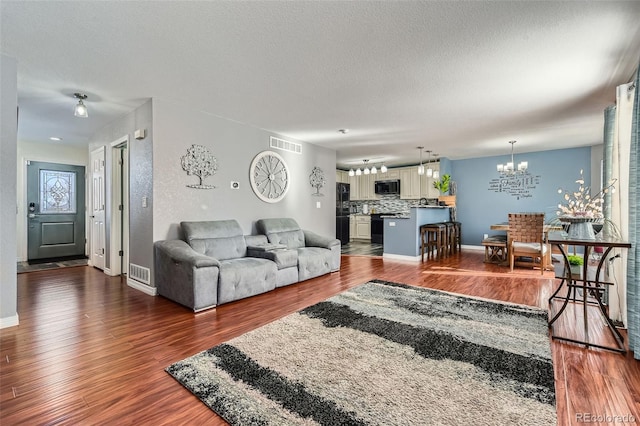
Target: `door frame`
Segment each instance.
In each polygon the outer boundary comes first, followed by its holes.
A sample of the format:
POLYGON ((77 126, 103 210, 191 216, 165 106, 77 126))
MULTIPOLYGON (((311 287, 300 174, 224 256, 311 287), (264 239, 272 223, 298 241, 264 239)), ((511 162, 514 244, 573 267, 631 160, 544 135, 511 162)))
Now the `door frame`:
POLYGON ((27 157, 21 157, 22 171, 21 169, 23 190, 22 205, 23 207, 22 212, 19 216, 18 221, 22 232, 16 237, 22 241, 21 248, 17 261, 26 261, 28 258, 28 228, 27 207, 28 203, 27 184, 27 173, 28 163, 32 161, 37 162, 45 162, 57 164, 76 166, 85 166, 85 204, 84 208, 85 220, 85 244, 84 253, 86 257, 88 253, 87 246, 89 231, 89 214, 86 207, 86 201, 89 194, 89 187, 87 179, 87 170, 88 164, 85 162, 52 160, 47 157, 42 157, 31 154, 27 157))
POLYGON ((128 175, 128 155, 130 147, 129 142, 129 136, 126 135, 110 143, 111 178, 106 180, 108 184, 107 190, 110 215, 107 221, 110 225, 109 242, 110 240, 110 261, 109 268, 105 268, 105 274, 108 270, 108 275, 116 276, 128 273, 129 255, 128 247, 129 223, 128 219, 129 213, 128 186, 129 182, 128 175), (124 163, 121 168, 118 161, 120 158, 120 153, 124 144, 126 146, 124 163), (125 196, 122 215, 120 213, 118 200, 125 196), (119 253, 122 249, 123 253, 122 260, 119 253))

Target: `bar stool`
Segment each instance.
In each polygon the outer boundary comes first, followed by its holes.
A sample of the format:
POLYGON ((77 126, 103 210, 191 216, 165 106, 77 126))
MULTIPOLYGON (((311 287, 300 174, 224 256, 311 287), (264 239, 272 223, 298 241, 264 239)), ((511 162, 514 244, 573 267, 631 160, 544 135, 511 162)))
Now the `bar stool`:
POLYGON ((454 225, 455 229, 454 251, 459 252, 461 252, 461 244, 462 230, 462 226, 461 222, 455 221, 451 221, 454 225))
POLYGON ((420 225, 420 234, 421 242, 420 246, 421 252, 421 261, 424 262, 425 248, 427 252, 427 259, 435 257, 434 251, 437 251, 437 255, 440 259, 444 256, 447 226, 443 223, 436 223, 432 224, 420 225))
POLYGON ((455 249, 456 243, 455 226, 453 222, 443 222, 446 227, 445 246, 445 255, 449 255, 453 253, 455 249))

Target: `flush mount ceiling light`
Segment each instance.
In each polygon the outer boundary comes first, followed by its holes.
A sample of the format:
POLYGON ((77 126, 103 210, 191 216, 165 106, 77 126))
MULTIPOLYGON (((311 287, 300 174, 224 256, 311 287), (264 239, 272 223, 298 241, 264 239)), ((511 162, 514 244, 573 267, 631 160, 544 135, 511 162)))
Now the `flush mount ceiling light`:
POLYGON ((419 175, 423 175, 425 172, 424 166, 422 163, 422 150, 425 148, 422 146, 417 147, 418 150, 419 148, 420 158, 420 163, 418 167, 418 173, 419 175))
POLYGON ((53 136, 49 138, 50 140, 55 141, 62 141, 62 138, 58 137, 55 137, 53 136))
POLYGON ((511 161, 504 164, 497 164, 497 171, 502 175, 510 176, 518 174, 522 174, 526 172, 528 168, 528 161, 523 161, 519 163, 516 170, 514 167, 514 162, 513 147, 516 142, 517 141, 513 140, 508 142, 511 144, 511 161))
POLYGON ((74 110, 74 114, 76 117, 87 118, 88 116, 88 111, 86 105, 82 102, 87 99, 87 95, 82 93, 74 93, 74 97, 79 100, 77 105, 75 106, 74 110))

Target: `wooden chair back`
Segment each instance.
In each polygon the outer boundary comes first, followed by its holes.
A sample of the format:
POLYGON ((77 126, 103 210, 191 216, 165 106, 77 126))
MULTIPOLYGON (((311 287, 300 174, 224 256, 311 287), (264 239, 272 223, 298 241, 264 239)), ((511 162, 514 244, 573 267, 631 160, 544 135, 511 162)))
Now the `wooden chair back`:
POLYGON ((527 243, 542 243, 544 236, 544 213, 508 213, 509 226, 508 235, 510 246, 512 241, 527 243))

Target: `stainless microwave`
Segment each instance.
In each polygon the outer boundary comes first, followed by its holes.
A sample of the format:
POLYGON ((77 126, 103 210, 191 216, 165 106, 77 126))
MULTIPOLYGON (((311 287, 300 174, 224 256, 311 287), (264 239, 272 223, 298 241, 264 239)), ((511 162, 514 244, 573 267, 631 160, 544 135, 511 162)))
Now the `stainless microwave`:
POLYGON ((375 193, 380 195, 393 194, 400 194, 400 180, 383 180, 381 181, 375 181, 375 193))

